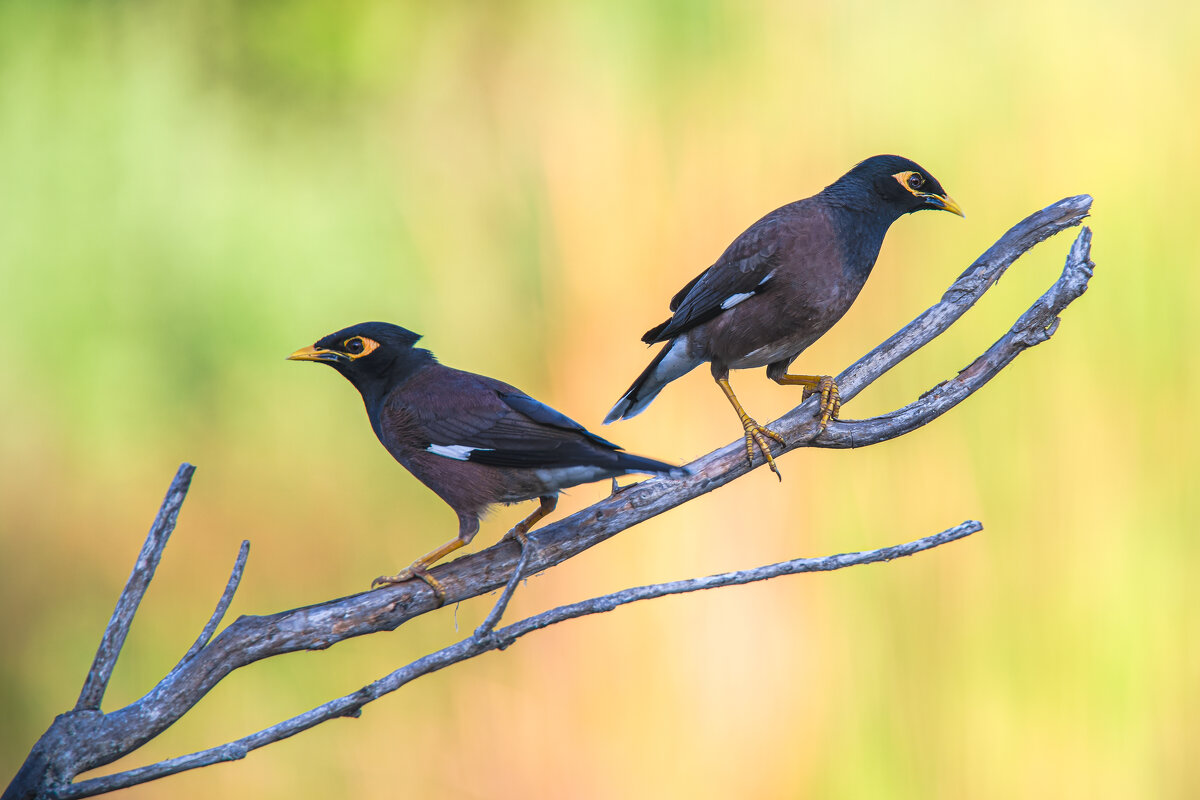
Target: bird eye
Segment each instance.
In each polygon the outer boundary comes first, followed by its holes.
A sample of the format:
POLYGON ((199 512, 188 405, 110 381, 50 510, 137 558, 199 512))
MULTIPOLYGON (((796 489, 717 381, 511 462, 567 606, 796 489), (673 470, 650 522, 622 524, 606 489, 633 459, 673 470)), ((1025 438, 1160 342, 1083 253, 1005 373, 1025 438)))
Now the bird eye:
POLYGON ((343 345, 347 353, 356 354, 362 353, 364 346, 363 340, 358 337, 354 337, 346 340, 343 345))
POLYGON ((914 172, 908 177, 907 182, 908 186, 913 189, 920 189, 923 185, 925 181, 923 177, 920 173, 914 172))

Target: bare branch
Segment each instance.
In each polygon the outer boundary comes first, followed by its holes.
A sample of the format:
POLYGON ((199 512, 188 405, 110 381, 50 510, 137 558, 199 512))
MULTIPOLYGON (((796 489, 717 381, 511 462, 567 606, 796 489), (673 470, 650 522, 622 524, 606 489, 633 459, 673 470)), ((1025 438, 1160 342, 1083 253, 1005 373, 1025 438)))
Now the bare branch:
POLYGON ((939 301, 840 375, 837 381, 844 401, 851 398, 872 382, 946 330, 980 299, 987 289, 994 285, 1014 261, 1038 243, 1066 229, 1080 224, 1088 215, 1093 200, 1087 194, 1065 199, 1031 215, 1008 231, 959 276, 939 301))
MULTIPOLYGON (((799 420, 791 413, 779 427, 786 435, 791 432, 798 437, 808 436, 807 446, 831 448, 852 448, 889 440, 927 424, 958 404, 989 381, 1024 350, 1048 340, 1057 328, 1061 311, 1086 291, 1094 266, 1090 259, 1091 230, 1084 227, 1073 242, 1062 275, 1013 325, 1008 332, 956 376, 933 387, 914 403, 884 415, 865 420, 840 420, 831 424, 817 438, 811 438, 816 429, 811 419, 799 420)), ((843 373, 851 383, 886 343, 843 373)))
POLYGON ((94 742, 94 727, 107 718, 98 709, 135 615, 175 525, 195 470, 194 466, 184 462, 179 468, 170 485, 108 624, 76 705, 72 711, 59 715, 31 750, 30 754, 5 791, 1 800, 46 797, 55 787, 64 786, 82 770, 78 765, 84 762, 94 742))
POLYGON ((188 661, 198 653, 211 639, 221 621, 224 617, 240 583, 248 555, 250 544, 249 540, 243 540, 233 568, 225 589, 218 601, 216 608, 198 638, 172 671, 177 671, 188 661))
POLYGON ((137 560, 106 629, 74 710, 99 709, 117 659, 126 639, 132 620, 154 574, 162 553, 176 524, 178 514, 189 487, 195 467, 186 463, 180 466, 147 536, 137 560))
POLYGON ((522 546, 520 558, 510 578, 501 595, 486 618, 477 628, 474 633, 475 637, 483 639, 490 636, 493 630, 498 623, 507 607, 521 579, 528 574, 526 570, 531 549, 534 545, 527 537, 522 546))
MULTIPOLYGON (((814 558, 799 558, 746 570, 632 588, 548 610, 491 633, 487 622, 467 638, 413 662, 352 693, 323 704, 307 712, 230 743, 133 770, 79 782, 61 790, 57 796, 63 800, 87 797, 128 787, 192 769, 244 758, 250 751, 284 739, 332 719, 359 715, 362 707, 423 676, 495 649, 504 649, 523 636, 561 622, 613 610, 633 602, 727 586, 741 585, 799 573, 827 571, 891 560, 910 555, 961 539, 983 529, 980 522, 967 521, 940 533, 893 547, 814 558)), ((494 627, 495 621, 507 598, 503 596, 489 617, 494 627)), ((504 591, 509 598, 517 582, 518 570, 504 591)))
MULTIPOLYGON (((168 728, 230 672, 258 660, 288 652, 326 648, 349 637, 390 630, 443 604, 424 582, 414 581, 267 616, 242 616, 213 637, 235 591, 245 562, 245 544, 221 600, 201 635, 179 664, 146 695, 123 708, 101 715, 99 704, 131 619, 172 527, 193 469, 185 464, 172 486, 106 633, 76 709, 58 717, 37 744, 2 798, 79 797, 104 791, 118 775, 71 784, 75 776, 128 754, 168 728)), ((332 716, 355 715, 364 704, 418 676, 487 650, 498 648, 544 625, 652 596, 763 579, 792 571, 811 571, 816 563, 850 565, 860 554, 791 562, 755 571, 630 590, 559 609, 495 630, 522 576, 543 571, 636 524, 715 489, 751 471, 740 440, 694 461, 685 479, 655 478, 624 488, 592 506, 531 533, 525 548, 508 540, 434 569, 447 601, 453 603, 506 587, 486 620, 469 639, 424 658, 352 694, 236 742, 127 773, 144 776, 124 786, 209 763, 240 758, 251 749, 302 731, 332 716)), ((1084 292, 1091 274, 1090 233, 1085 227, 1074 242, 1061 277, 992 347, 956 376, 936 386, 911 405, 869 420, 836 420, 818 435, 811 399, 770 425, 789 442, 782 452, 799 447, 859 447, 892 439, 929 422, 979 389, 1024 350, 1051 337, 1063 309, 1084 292)), ((1092 198, 1081 196, 1060 201, 1014 226, 953 283, 941 300, 838 377, 845 401, 952 325, 1023 252, 1061 230, 1081 223, 1088 213, 1092 198)), ((889 548, 873 560, 908 554, 889 548)))

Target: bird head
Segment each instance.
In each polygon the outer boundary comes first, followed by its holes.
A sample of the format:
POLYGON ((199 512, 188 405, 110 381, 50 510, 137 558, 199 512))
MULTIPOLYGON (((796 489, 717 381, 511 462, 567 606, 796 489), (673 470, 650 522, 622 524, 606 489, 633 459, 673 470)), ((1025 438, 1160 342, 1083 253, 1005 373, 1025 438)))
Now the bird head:
POLYGON ((845 183, 871 189, 871 196, 881 199, 884 205, 898 217, 903 214, 928 209, 942 210, 966 217, 960 207, 944 190, 938 180, 922 167, 909 159, 893 155, 879 155, 867 159, 857 165, 833 186, 845 183))
POLYGON ((421 365, 434 360, 429 351, 413 347, 420 335, 399 326, 381 322, 365 322, 343 329, 324 337, 311 346, 300 349, 288 356, 288 360, 313 361, 328 364, 349 380, 366 396, 371 389, 385 389, 406 378, 421 365))

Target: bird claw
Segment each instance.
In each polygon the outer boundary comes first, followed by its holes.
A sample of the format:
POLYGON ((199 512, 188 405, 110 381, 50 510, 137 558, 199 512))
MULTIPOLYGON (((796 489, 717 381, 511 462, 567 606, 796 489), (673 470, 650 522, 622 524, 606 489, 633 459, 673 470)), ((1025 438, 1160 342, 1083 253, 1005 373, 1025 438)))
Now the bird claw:
POLYGON ((371 588, 381 587, 403 583, 416 578, 427 584, 433 591, 438 601, 439 608, 446 603, 446 593, 444 587, 425 568, 411 565, 393 576, 381 576, 374 579, 371 584, 371 588))
POLYGON ((534 525, 555 509, 557 502, 557 495, 547 495, 539 498, 540 502, 538 509, 517 524, 502 537, 502 541, 507 540, 516 540, 524 551, 529 543, 528 533, 534 525))
POLYGON ((820 394, 819 412, 820 414, 818 434, 826 428, 831 419, 836 419, 841 406, 840 393, 835 381, 831 376, 821 376, 816 386, 805 386, 802 393, 802 401, 815 394, 820 394))
POLYGON ((747 417, 743 422, 745 430, 745 439, 748 463, 753 467, 754 461, 754 446, 758 447, 771 470, 781 482, 782 476, 775 463, 767 437, 773 439, 783 446, 787 443, 780 435, 761 425, 751 418, 747 417))
POLYGON ((527 530, 523 530, 521 524, 519 524, 508 531, 502 536, 501 541, 510 540, 514 540, 524 549, 528 543, 528 539, 527 530))

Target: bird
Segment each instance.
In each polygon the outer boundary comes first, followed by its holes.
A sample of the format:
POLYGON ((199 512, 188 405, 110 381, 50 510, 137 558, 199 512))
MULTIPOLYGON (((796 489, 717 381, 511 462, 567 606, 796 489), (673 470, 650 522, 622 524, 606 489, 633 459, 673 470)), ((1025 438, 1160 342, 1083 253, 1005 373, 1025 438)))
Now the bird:
POLYGON ((831 375, 789 374, 788 367, 807 348, 827 332, 849 309, 871 272, 889 226, 905 214, 930 208, 966 216, 933 175, 913 161, 897 155, 878 155, 863 160, 820 193, 771 211, 737 237, 715 263, 685 285, 670 301, 671 318, 643 334, 645 344, 666 342, 605 418, 605 424, 641 414, 665 386, 706 362, 743 426, 747 459, 753 467, 755 446, 781 481, 767 438, 786 444, 781 436, 749 417, 729 384, 729 370, 766 367, 767 377, 779 384, 803 386, 802 401, 812 394, 820 394, 819 431, 838 415, 841 394, 831 375))
POLYGON ((490 506, 539 498, 540 506, 505 535, 524 544, 530 528, 555 509, 560 489, 634 473, 684 477, 687 469, 629 453, 511 385, 492 378, 442 365, 429 350, 415 347, 421 335, 386 322, 365 322, 342 329, 292 353, 287 360, 319 362, 333 367, 360 392, 374 433, 393 458, 449 505, 458 516, 458 536, 422 556, 396 575, 377 578, 371 586, 400 583, 417 577, 426 582, 444 603, 444 589, 427 571, 433 564, 473 540, 480 527, 480 518, 490 506))

